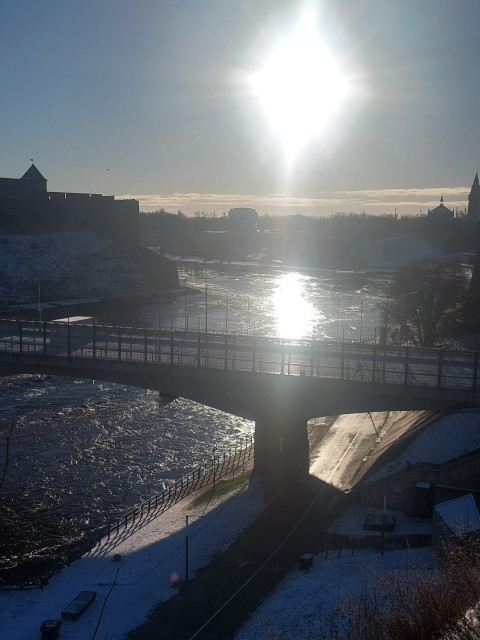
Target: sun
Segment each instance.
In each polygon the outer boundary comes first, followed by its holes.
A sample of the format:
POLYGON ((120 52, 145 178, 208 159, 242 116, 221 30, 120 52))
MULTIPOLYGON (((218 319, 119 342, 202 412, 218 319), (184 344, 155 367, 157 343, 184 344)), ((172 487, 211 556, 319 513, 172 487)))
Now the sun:
POLYGON ((281 140, 286 152, 293 155, 312 138, 333 125, 350 91, 350 84, 348 78, 331 52, 319 37, 314 20, 304 17, 295 31, 274 49, 260 68, 251 75, 251 88, 262 104, 269 122, 281 140))

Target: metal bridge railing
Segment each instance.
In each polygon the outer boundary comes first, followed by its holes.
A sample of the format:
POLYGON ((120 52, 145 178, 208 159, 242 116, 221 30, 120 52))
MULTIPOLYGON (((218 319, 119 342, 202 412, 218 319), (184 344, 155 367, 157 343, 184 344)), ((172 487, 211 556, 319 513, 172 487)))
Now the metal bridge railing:
POLYGON ((472 389, 477 386, 478 352, 391 346, 368 343, 298 340, 285 340, 257 336, 231 335, 172 330, 144 329, 68 323, 0 320, 0 353, 42 358, 53 357, 72 359, 110 360, 152 365, 165 365, 235 371, 244 371, 267 374, 340 379, 350 381, 369 382, 454 389, 472 389))

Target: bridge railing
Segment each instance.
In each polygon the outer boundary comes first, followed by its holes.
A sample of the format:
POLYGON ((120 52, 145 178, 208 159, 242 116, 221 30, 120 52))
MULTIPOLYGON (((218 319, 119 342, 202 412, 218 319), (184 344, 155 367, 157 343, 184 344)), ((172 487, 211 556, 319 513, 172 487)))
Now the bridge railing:
POLYGON ((113 360, 154 365, 165 365, 252 372, 269 374, 339 379, 352 381, 462 389, 471 389, 477 386, 478 374, 478 351, 450 351, 438 349, 421 349, 365 343, 300 340, 286 340, 257 336, 231 335, 160 329, 144 329, 68 323, 0 320, 0 352, 44 358, 52 356, 73 359, 113 360))

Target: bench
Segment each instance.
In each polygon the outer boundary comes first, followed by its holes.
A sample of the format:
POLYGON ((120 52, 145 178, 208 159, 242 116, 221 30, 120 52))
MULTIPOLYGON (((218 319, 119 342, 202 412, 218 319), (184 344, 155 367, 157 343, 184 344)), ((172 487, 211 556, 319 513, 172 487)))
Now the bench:
POLYGON ((55 640, 59 637, 61 625, 62 624, 61 620, 55 619, 46 619, 40 627, 40 631, 42 635, 42 640, 55 640))
POLYGON ((96 592, 92 591, 81 591, 67 606, 61 613, 62 618, 66 620, 76 621, 80 617, 96 598, 96 592))
POLYGON ((308 553, 306 553, 299 557, 299 568, 304 570, 308 570, 312 567, 313 563, 314 554, 308 553))
POLYGON ((392 516, 383 515, 379 514, 368 514, 365 520, 364 525, 364 530, 375 531, 379 531, 390 532, 394 530, 396 522, 396 518, 392 516))

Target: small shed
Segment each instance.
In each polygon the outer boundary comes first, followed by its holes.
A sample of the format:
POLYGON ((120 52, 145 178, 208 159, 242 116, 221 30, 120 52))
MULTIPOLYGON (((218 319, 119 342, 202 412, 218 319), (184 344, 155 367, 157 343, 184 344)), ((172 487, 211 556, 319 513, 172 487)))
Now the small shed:
POLYGON ((472 494, 467 495, 441 503, 433 506, 432 531, 432 545, 436 548, 440 548, 462 536, 468 535, 480 530, 480 515, 474 498, 472 494))

